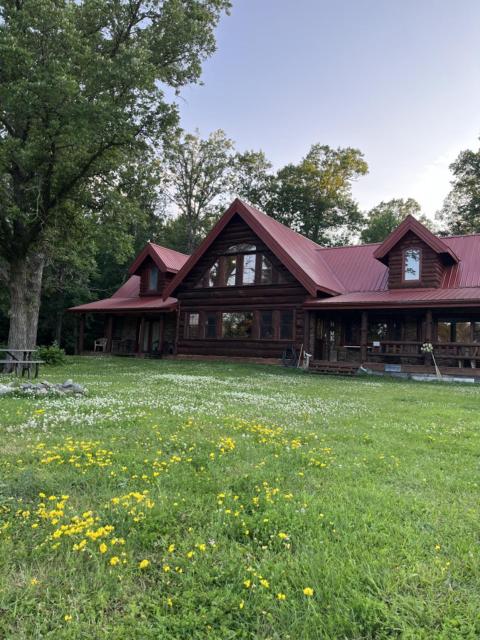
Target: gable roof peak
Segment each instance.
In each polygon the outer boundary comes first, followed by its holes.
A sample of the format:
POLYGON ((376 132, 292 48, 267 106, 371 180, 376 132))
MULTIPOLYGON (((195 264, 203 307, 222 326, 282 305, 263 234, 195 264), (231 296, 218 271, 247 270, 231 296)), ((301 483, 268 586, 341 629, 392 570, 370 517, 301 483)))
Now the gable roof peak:
POLYGON ((185 254, 176 251, 148 241, 142 251, 138 254, 128 271, 129 275, 135 275, 146 258, 150 257, 159 269, 163 272, 168 272, 176 274, 186 262, 189 256, 185 254))
POLYGON ((436 253, 447 259, 451 263, 457 263, 459 260, 454 252, 442 239, 435 235, 423 224, 412 215, 408 214, 405 218, 387 237, 377 248, 373 253, 373 257, 385 263, 388 262, 388 254, 408 232, 411 232, 426 244, 436 253))

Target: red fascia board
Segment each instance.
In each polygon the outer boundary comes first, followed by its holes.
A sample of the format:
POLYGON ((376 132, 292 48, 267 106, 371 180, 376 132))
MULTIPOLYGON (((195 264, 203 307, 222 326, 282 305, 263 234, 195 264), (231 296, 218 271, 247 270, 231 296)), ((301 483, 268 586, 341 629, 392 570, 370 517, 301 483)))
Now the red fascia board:
POLYGON ((326 288, 318 287, 312 280, 291 258, 285 250, 265 229, 255 218, 241 200, 236 198, 219 221, 206 237, 194 253, 190 257, 174 278, 164 292, 164 296, 167 297, 171 295, 198 261, 200 257, 204 254, 230 221, 237 213, 252 229, 274 254, 290 271, 306 289, 312 295, 316 295, 318 290, 331 294, 339 293, 326 288))
POLYGON ((324 305, 323 308, 320 304, 315 306, 307 303, 303 305, 304 308, 311 311, 315 310, 320 311, 337 310, 341 309, 346 310, 351 310, 370 309, 381 310, 392 309, 399 310, 407 308, 415 308, 427 310, 437 308, 480 308, 480 300, 472 303, 472 301, 459 299, 455 301, 452 300, 416 301, 388 303, 374 303, 370 302, 364 303, 359 302, 351 303, 343 303, 324 305))
POLYGON ((430 247, 438 254, 448 254, 456 264, 459 260, 455 253, 441 239, 437 237, 428 229, 411 215, 408 215, 404 220, 384 241, 373 253, 374 258, 382 261, 389 252, 405 235, 407 232, 411 231, 430 247))
POLYGON ((136 258, 130 267, 128 271, 129 275, 136 275, 139 268, 146 258, 149 257, 153 260, 156 265, 162 272, 166 272, 167 270, 166 266, 158 255, 153 249, 148 242, 144 248, 136 258))

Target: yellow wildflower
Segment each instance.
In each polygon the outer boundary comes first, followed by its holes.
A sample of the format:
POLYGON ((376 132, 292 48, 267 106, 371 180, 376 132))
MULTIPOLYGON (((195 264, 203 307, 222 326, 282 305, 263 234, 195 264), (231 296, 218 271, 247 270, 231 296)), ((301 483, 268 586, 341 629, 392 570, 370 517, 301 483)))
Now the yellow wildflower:
POLYGON ((70 622, 72 620, 72 616, 68 614, 67 613, 64 617, 65 622, 70 622))
POLYGON ((143 559, 139 564, 139 568, 143 570, 144 569, 145 569, 150 565, 150 561, 146 559, 143 559))
POLYGON ((247 589, 251 587, 251 581, 250 579, 246 579, 243 583, 245 588, 247 588, 247 589))
POLYGON ((173 553, 175 550, 175 544, 170 544, 168 548, 168 552, 171 553, 173 553))
POLYGON ((277 593, 277 599, 282 601, 286 599, 286 595, 283 593, 277 593))
POLYGON ((269 588, 270 585, 269 584, 268 580, 267 580, 263 578, 260 581, 261 586, 263 586, 265 588, 269 588))
POLYGON ((107 552, 108 548, 106 544, 105 543, 101 543, 99 547, 100 553, 104 554, 105 553, 107 552))
POLYGON ((170 566, 168 564, 164 564, 163 567, 163 571, 166 573, 170 571, 170 566))
POLYGON ((239 609, 243 609, 244 607, 244 600, 241 600, 239 604, 239 609))
POLYGON ((33 586, 37 585, 39 582, 39 580, 37 578, 33 577, 32 579, 31 577, 30 584, 33 586))
POLYGON ((111 566, 115 566, 120 562, 120 558, 117 556, 112 556, 110 559, 110 564, 111 566))
POLYGON ((287 534, 283 532, 279 532, 278 535, 278 537, 282 540, 288 539, 288 534, 287 534))
POLYGON ((305 587, 303 590, 304 595, 308 597, 312 597, 314 595, 314 591, 313 589, 309 587, 305 587))

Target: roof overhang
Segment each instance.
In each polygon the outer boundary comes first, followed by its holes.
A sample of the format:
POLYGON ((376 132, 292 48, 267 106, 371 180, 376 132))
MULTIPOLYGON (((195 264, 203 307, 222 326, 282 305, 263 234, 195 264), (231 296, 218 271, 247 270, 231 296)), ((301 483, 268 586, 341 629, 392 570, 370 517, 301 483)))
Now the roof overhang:
POLYGON ((172 269, 167 266, 155 250, 149 241, 135 259, 131 265, 128 270, 128 275, 137 275, 140 268, 143 263, 147 258, 151 258, 160 271, 163 272, 177 273, 177 270, 172 269))
POLYGON ((257 220, 241 200, 237 198, 233 202, 196 250, 190 257, 165 289, 164 296, 172 295, 188 273, 192 270, 200 258, 209 248, 235 215, 240 216, 245 222, 265 244, 272 252, 288 269, 292 274, 305 288, 311 295, 316 296, 319 291, 331 295, 337 295, 338 291, 320 286, 311 279, 308 275, 292 258, 287 251, 257 220))
POLYGON ((386 264, 388 263, 388 254, 403 237, 409 232, 413 233, 436 253, 442 256, 446 262, 451 264, 458 263, 459 259, 450 247, 427 228, 412 216, 408 215, 396 229, 390 233, 381 245, 373 252, 373 257, 386 264))

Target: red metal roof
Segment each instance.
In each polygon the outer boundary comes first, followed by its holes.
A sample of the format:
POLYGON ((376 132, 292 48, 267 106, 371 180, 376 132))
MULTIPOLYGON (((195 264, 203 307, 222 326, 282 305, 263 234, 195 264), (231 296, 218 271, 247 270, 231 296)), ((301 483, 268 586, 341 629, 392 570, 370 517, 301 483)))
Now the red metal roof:
POLYGON ((219 235, 234 215, 239 215, 312 295, 316 295, 318 291, 330 294, 342 292, 342 287, 335 275, 327 266, 318 252, 320 246, 251 206, 237 198, 231 205, 194 253, 190 257, 174 278, 165 291, 165 295, 171 295, 186 276, 219 235))
POLYGON ((308 300, 304 306, 310 308, 349 308, 353 309, 363 307, 374 308, 403 307, 408 306, 415 307, 423 307, 432 305, 436 307, 447 306, 467 306, 480 305, 480 287, 466 287, 453 289, 430 288, 402 289, 394 289, 382 291, 353 292, 329 298, 308 300))
POLYGON ((161 271, 166 272, 177 273, 182 267, 188 259, 188 255, 170 249, 150 242, 148 242, 140 254, 136 258, 129 269, 129 274, 136 274, 139 268, 146 258, 150 257, 155 263, 161 271))
POLYGON ((448 256, 453 264, 459 260, 450 247, 445 244, 442 239, 436 236, 426 227, 412 216, 408 215, 387 237, 378 247, 374 253, 374 257, 379 260, 384 260, 392 248, 410 231, 414 233, 434 251, 439 254, 444 254, 448 256))
POLYGON ((168 298, 165 300, 160 296, 146 296, 140 297, 139 293, 140 287, 140 276, 132 276, 109 298, 100 300, 70 308, 69 311, 78 312, 100 312, 127 311, 133 311, 137 310, 142 311, 167 311, 176 308, 177 302, 176 298, 168 298))

